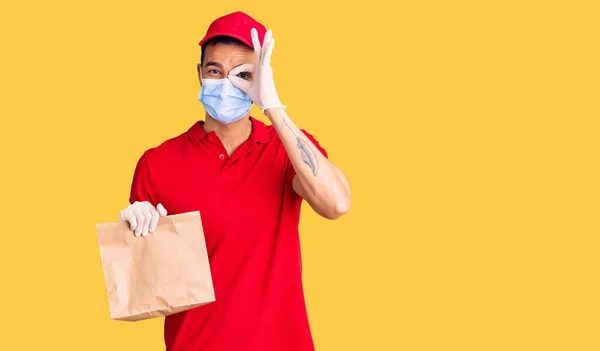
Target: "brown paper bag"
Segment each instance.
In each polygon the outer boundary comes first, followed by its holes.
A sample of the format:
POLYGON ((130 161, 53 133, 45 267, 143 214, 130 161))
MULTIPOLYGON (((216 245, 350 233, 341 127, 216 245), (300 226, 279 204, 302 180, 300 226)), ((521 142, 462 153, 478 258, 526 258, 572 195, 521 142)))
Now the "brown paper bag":
POLYGON ((214 291, 201 220, 199 211, 186 213, 160 217, 156 230, 144 237, 136 237, 126 222, 96 224, 96 228, 108 295, 111 320, 134 321, 170 315, 215 301, 214 291))

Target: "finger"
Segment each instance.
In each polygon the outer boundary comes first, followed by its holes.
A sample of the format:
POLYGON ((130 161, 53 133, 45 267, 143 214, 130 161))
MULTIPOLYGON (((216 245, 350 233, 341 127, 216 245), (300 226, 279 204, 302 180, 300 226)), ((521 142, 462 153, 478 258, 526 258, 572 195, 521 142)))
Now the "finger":
POLYGON ((142 234, 143 226, 145 221, 145 217, 143 213, 142 213, 140 209, 137 209, 133 211, 133 215, 132 216, 136 221, 137 223, 135 229, 135 236, 139 236, 142 234))
POLYGON ((269 45, 271 41, 272 37, 272 30, 269 29, 265 34, 264 41, 263 39, 263 44, 262 46, 263 48, 269 45))
POLYGON ((143 236, 147 236, 149 231, 149 227, 152 220, 152 215, 150 212, 150 210, 146 210, 148 211, 144 213, 144 222, 141 235, 143 236))
POLYGON ((271 57, 275 42, 275 40, 273 37, 270 41, 269 45, 266 47, 266 51, 264 55, 263 62, 264 65, 269 65, 271 61, 271 57))
POLYGON ((162 216, 167 216, 167 211, 163 205, 159 203, 157 207, 157 210, 161 217, 162 216))
POLYGON ((256 65, 254 64, 243 64, 233 68, 229 73, 229 76, 235 76, 239 74, 239 73, 246 72, 255 73, 256 69, 256 65))
POLYGON ((265 34, 262 46, 263 54, 265 50, 270 44, 272 39, 272 30, 267 30, 267 31, 265 34))
POLYGON ((269 46, 271 41, 272 35, 272 31, 270 30, 268 30, 265 35, 263 42, 261 57, 261 65, 264 65, 264 61, 266 50, 269 46))
POLYGON ((122 217, 124 222, 128 222, 131 230, 135 230, 137 226, 137 222, 136 218, 130 208, 122 211, 122 217))
POLYGON ((148 230, 149 234, 150 233, 154 232, 157 226, 160 215, 158 211, 156 210, 152 210, 150 212, 151 214, 151 218, 148 230))
POLYGON ((253 83, 246 80, 236 76, 232 76, 228 78, 234 86, 240 89, 246 93, 246 95, 249 91, 252 84, 253 83))
POLYGON ((244 64, 236 67, 231 70, 228 77, 232 83, 232 84, 246 93, 249 91, 252 85, 252 82, 237 76, 243 72, 249 72, 255 75, 256 69, 256 65, 252 64, 244 64))
POLYGON ((259 61, 261 49, 260 41, 259 41, 257 29, 253 28, 251 30, 251 37, 253 45, 254 50, 256 55, 257 60, 257 64, 259 63, 258 60, 259 61))

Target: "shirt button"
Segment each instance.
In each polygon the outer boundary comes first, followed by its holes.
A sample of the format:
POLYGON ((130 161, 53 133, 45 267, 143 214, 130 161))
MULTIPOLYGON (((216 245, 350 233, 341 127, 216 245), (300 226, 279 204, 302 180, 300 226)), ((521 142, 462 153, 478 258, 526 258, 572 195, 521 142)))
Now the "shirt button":
POLYGON ((224 154, 220 154, 219 157, 222 161, 225 157, 224 154))

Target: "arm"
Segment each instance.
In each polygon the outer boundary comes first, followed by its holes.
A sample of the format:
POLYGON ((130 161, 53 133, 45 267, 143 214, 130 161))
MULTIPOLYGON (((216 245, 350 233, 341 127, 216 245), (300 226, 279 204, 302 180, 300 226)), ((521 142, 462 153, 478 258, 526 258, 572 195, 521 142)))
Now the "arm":
POLYGON ((323 154, 319 150, 314 144, 291 120, 283 108, 270 108, 265 111, 278 134, 286 150, 295 172, 292 184, 294 191, 308 202, 315 212, 328 219, 337 219, 349 210, 351 201, 351 194, 349 182, 341 170, 323 154))
POLYGON ((158 223, 159 216, 167 216, 167 211, 160 203, 155 209, 154 204, 155 203, 150 176, 150 170, 148 164, 147 155, 145 152, 137 163, 132 181, 129 199, 131 205, 127 207, 120 212, 119 220, 122 222, 128 222, 132 231, 138 236, 145 236, 154 231, 158 223))
POLYGON ((270 60, 274 44, 271 30, 266 31, 262 47, 259 41, 257 31, 252 28, 251 35, 256 58, 256 64, 245 64, 231 70, 228 77, 234 85, 249 95, 251 99, 271 121, 279 136, 289 157, 295 173, 292 183, 294 191, 306 200, 314 210, 322 216, 331 219, 336 219, 348 211, 350 206, 350 188, 347 179, 337 166, 330 162, 298 127, 291 120, 285 111, 285 106, 281 104, 275 87, 270 60), (242 71, 252 72, 255 76, 253 81, 247 81, 238 77, 237 74, 242 71))
POLYGON ((150 175, 150 170, 147 153, 144 153, 139 159, 135 167, 134 173, 131 185, 129 200, 130 204, 137 202, 142 202, 146 201, 154 204, 155 202, 150 175))

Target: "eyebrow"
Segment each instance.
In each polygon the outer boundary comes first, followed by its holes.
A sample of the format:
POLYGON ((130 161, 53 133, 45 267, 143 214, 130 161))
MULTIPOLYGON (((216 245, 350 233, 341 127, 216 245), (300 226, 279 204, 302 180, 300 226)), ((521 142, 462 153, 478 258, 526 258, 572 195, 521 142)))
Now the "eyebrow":
POLYGON ((206 67, 210 66, 214 66, 222 69, 223 67, 220 63, 213 61, 209 61, 211 62, 207 62, 205 66, 206 67))

